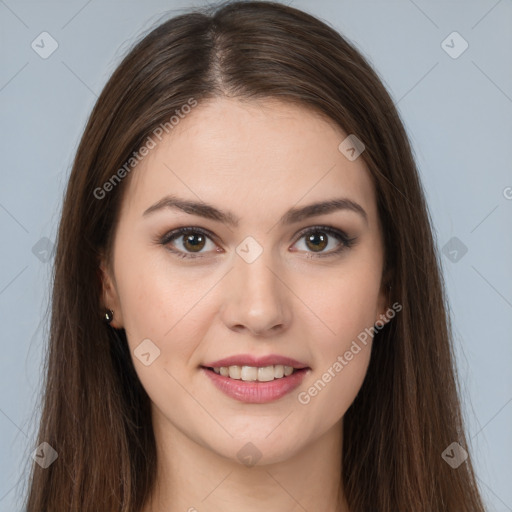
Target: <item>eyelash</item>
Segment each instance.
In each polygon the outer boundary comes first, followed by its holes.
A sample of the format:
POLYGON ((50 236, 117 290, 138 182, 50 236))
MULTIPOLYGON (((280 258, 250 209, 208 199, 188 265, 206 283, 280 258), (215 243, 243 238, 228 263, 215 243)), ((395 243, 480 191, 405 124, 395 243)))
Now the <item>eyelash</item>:
MULTIPOLYGON (((306 235, 311 233, 322 232, 331 235, 341 242, 339 247, 326 253, 310 253, 305 257, 310 259, 336 256, 345 250, 350 248, 355 244, 357 237, 350 238, 343 232, 337 229, 327 226, 315 226, 306 229, 300 232, 296 241, 294 244, 306 235)), ((157 237, 156 242, 166 247, 170 242, 184 235, 192 233, 196 234, 198 233, 207 237, 213 241, 213 235, 204 229, 196 227, 182 227, 167 233, 161 237, 157 237)), ((185 253, 181 251, 169 248, 170 251, 178 257, 186 259, 195 259, 205 257, 199 253, 192 255, 194 253, 185 253)))

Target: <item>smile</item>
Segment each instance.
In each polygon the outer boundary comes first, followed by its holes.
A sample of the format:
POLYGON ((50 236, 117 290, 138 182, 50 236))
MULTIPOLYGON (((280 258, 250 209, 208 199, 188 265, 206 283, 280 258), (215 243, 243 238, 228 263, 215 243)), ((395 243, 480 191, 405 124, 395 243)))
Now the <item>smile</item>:
POLYGON ((231 365, 233 366, 224 366, 212 368, 214 372, 223 376, 238 380, 266 382, 281 378, 291 375, 294 371, 294 368, 290 366, 280 365, 273 365, 261 367, 231 365))

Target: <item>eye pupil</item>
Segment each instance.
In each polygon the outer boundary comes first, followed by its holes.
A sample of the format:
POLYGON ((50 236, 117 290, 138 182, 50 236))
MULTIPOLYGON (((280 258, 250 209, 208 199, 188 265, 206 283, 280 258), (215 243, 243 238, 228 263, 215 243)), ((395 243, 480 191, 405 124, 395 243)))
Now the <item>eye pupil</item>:
POLYGON ((314 232, 316 233, 310 235, 307 237, 307 241, 308 247, 310 242, 314 243, 319 241, 321 245, 314 245, 312 246, 313 250, 317 251, 318 250, 322 250, 326 247, 327 243, 327 238, 325 234, 326 233, 318 232, 314 232))
POLYGON ((204 247, 205 239, 203 235, 201 234, 191 234, 183 236, 185 237, 184 245, 187 249, 187 250, 191 248, 192 250, 196 252, 204 247), (199 239, 199 242, 194 242, 193 240, 195 239, 199 239), (192 245, 190 246, 192 247, 188 247, 188 244, 192 245))

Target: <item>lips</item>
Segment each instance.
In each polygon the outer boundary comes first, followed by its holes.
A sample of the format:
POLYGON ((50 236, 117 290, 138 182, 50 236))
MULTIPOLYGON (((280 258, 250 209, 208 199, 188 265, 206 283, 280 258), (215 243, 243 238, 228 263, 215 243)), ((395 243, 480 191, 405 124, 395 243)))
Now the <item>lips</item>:
POLYGON ((276 354, 271 354, 259 357, 249 354, 238 354, 214 361, 210 361, 200 366, 201 370, 218 389, 231 398, 243 402, 260 404, 273 401, 285 396, 301 384, 305 376, 311 372, 311 368, 306 364, 293 358, 276 354))
POLYGON ((240 402, 256 404, 262 404, 275 401, 290 393, 300 385, 307 374, 312 371, 308 368, 296 370, 290 375, 267 382, 248 382, 241 380, 232 379, 218 374, 202 366, 201 371, 215 387, 227 396, 240 402))

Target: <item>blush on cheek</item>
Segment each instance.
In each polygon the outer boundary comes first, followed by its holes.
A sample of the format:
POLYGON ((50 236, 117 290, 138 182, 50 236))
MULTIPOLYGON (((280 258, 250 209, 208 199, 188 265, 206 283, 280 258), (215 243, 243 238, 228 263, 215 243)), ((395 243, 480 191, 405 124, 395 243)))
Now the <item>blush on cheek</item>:
POLYGON ((369 329, 374 325, 376 307, 368 301, 365 306, 358 308, 351 307, 340 311, 338 318, 340 318, 334 329, 337 333, 338 345, 338 350, 348 350, 353 341, 362 338, 362 333, 368 333, 369 329))

